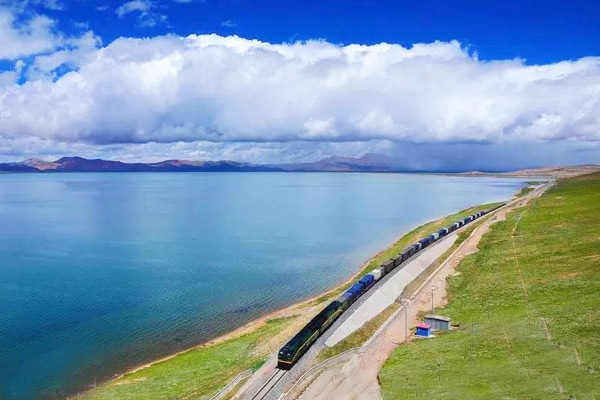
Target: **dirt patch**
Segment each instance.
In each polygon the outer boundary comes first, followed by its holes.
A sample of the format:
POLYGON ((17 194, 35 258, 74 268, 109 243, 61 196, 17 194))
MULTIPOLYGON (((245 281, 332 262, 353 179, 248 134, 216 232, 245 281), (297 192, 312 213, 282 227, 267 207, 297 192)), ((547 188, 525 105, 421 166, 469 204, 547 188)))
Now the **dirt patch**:
POLYGON ((143 381, 147 380, 146 379, 146 377, 141 377, 139 378, 130 379, 117 381, 116 380, 115 385, 125 385, 143 381))
POLYGON ((558 276, 561 279, 569 279, 577 277, 584 275, 582 272, 574 272, 570 273, 563 273, 558 276))

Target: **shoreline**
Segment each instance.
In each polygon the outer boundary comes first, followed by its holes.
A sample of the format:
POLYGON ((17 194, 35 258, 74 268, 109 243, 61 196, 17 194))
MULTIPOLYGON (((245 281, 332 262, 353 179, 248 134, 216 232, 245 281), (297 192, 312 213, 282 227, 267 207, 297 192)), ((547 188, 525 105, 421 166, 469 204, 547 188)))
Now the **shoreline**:
MULTIPOLYGON (((352 282, 370 263, 382 253, 390 249, 401 239, 412 231, 412 229, 396 237, 390 244, 379 250, 371 256, 357 268, 348 279, 308 298, 277 309, 247 322, 242 325, 216 337, 190 347, 145 363, 139 365, 131 368, 124 372, 114 374, 111 378, 100 383, 100 385, 110 382, 128 375, 150 367, 154 365, 174 358, 180 355, 196 349, 216 345, 243 335, 261 326, 271 319, 283 318, 291 315, 286 315, 307 306, 311 303, 340 289, 352 282)), ((78 398, 90 390, 86 390, 68 398, 78 398)), ((447 217, 442 217, 425 223, 434 223, 447 217)))
MULTIPOLYGON (((321 305, 330 299, 326 299, 312 306, 309 305, 322 297, 331 295, 349 284, 358 277, 371 262, 382 254, 394 247, 399 241, 416 230, 426 225, 438 223, 448 218, 453 215, 478 206, 479 205, 473 205, 462 210, 434 219, 419 223, 413 227, 405 230, 398 235, 384 247, 380 248, 354 270, 346 279, 335 285, 303 300, 291 304, 274 310, 251 320, 236 328, 213 338, 187 348, 141 364, 128 369, 126 371, 114 374, 109 378, 100 382, 97 387, 113 382, 126 376, 148 368, 194 350, 213 346, 239 337, 252 332, 262 326, 270 320, 289 317, 300 316, 310 311, 312 307, 321 305)), ((84 398, 86 394, 96 388, 90 388, 71 395, 66 399, 77 399, 84 398)), ((513 194, 512 198, 513 200, 518 192, 513 194)))

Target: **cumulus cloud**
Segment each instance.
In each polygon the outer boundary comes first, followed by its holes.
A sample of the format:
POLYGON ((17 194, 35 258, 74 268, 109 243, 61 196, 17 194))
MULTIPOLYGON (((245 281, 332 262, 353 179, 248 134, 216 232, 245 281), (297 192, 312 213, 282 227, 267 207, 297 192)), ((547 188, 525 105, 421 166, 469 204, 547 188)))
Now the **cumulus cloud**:
POLYGON ((418 44, 408 48, 393 44, 339 46, 323 41, 274 44, 232 36, 192 35, 187 37, 165 36, 143 39, 120 38, 102 48, 94 39, 77 54, 56 53, 37 57, 29 71, 30 80, 22 84, 3 85, 0 89, 0 133, 7 141, 30 137, 57 142, 107 146, 112 144, 227 143, 276 143, 293 142, 316 143, 514 143, 544 141, 600 141, 600 57, 591 57, 545 65, 528 65, 522 60, 481 61, 456 41, 418 44), (58 75, 54 68, 65 63, 67 58, 72 70, 58 75))
POLYGON ((17 58, 49 51, 53 50, 59 43, 61 39, 59 35, 54 32, 55 21, 45 16, 37 15, 25 20, 19 20, 15 14, 5 7, 0 7, 0 59, 4 59, 13 60, 17 58))
MULTIPOLYGON (((56 29, 56 21, 46 16, 28 12, 24 4, 18 3, 11 8, 3 7, 0 2, 0 59, 14 63, 15 71, 19 73, 14 75, 13 82, 17 80, 25 66, 21 60, 37 56, 35 60, 39 63, 44 59, 57 59, 65 58, 65 62, 76 53, 81 53, 80 48, 98 47, 101 43, 100 38, 87 29, 88 24, 73 23, 82 33, 78 36, 66 36, 56 29)), ((46 75, 40 77, 46 79, 56 74, 52 70, 61 67, 62 63, 55 63, 45 71, 46 75)), ((59 3, 51 1, 37 1, 47 7, 58 7, 59 3)), ((3 74, 5 83, 10 71, 4 70, 3 74)))

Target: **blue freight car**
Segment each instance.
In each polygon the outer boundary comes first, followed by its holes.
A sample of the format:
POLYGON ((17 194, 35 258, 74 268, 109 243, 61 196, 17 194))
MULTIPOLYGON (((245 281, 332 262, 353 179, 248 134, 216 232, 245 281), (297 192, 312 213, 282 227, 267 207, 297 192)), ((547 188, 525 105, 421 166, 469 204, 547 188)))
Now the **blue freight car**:
POLYGON ((370 274, 368 274, 364 276, 359 280, 359 283, 363 284, 364 288, 364 291, 368 290, 375 282, 374 276, 370 274))
POLYGON ((364 291, 364 286, 362 283, 358 282, 355 284, 346 291, 346 293, 350 293, 353 297, 353 303, 364 291))

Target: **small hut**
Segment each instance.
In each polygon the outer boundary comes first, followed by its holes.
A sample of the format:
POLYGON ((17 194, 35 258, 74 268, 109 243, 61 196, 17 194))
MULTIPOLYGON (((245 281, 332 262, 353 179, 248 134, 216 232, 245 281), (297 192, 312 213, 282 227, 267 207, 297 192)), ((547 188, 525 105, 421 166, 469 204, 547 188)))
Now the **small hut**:
POLYGON ((416 325, 416 336, 427 337, 431 336, 431 325, 424 323, 420 323, 416 325))
POLYGON ((424 319, 424 323, 431 325, 433 331, 437 331, 448 330, 450 329, 450 323, 451 319, 450 318, 438 315, 426 315, 424 319))

